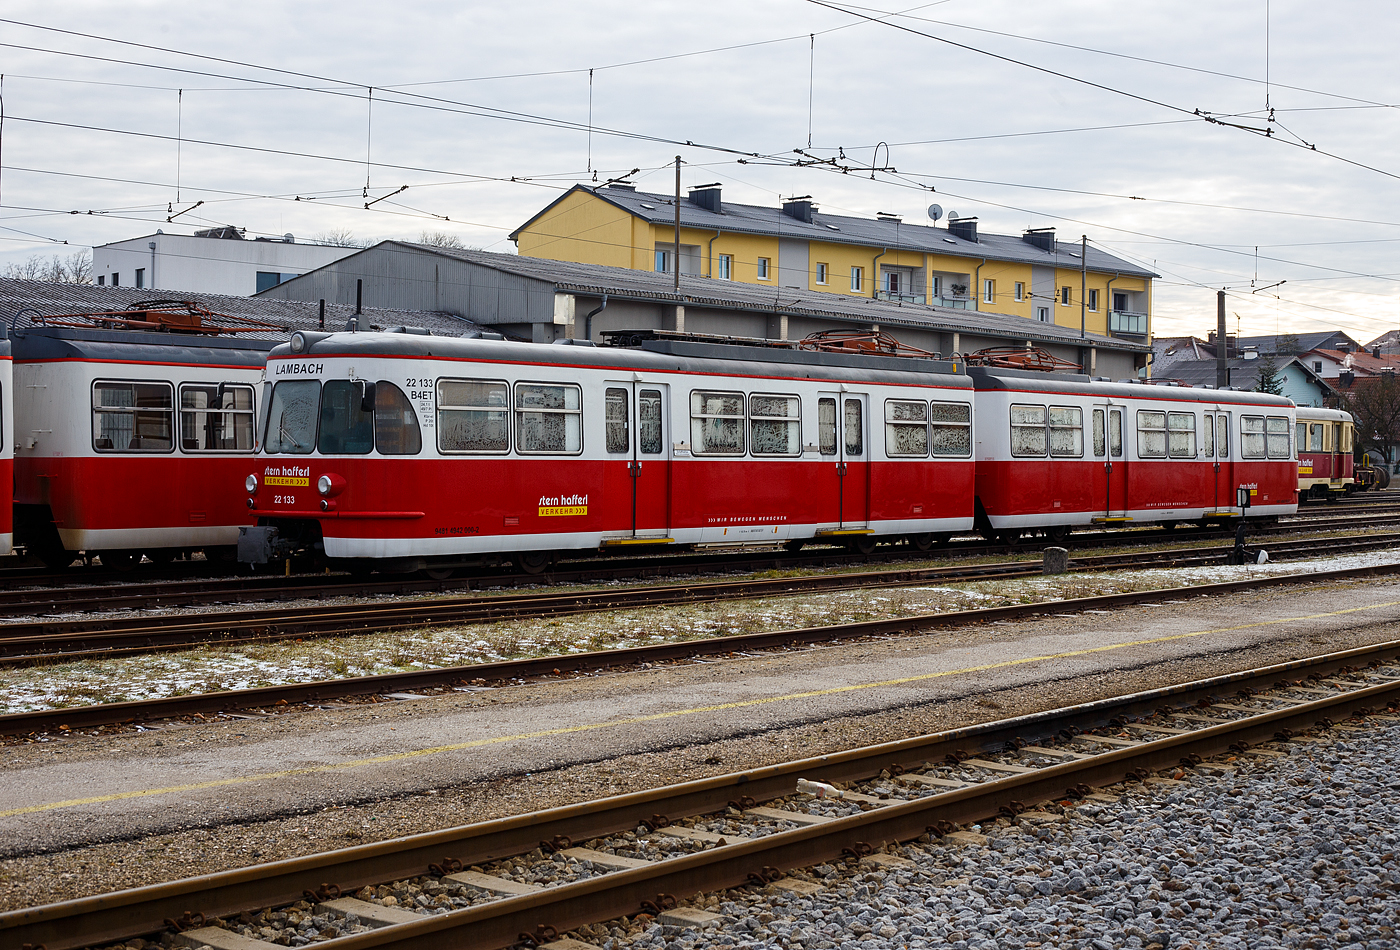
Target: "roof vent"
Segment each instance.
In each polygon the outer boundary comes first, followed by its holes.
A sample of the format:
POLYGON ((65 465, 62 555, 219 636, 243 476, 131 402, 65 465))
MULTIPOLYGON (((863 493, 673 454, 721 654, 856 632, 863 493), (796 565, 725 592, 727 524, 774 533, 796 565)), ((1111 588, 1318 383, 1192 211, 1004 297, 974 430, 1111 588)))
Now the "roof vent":
POLYGON ((615 190, 630 192, 636 192, 636 184, 625 182, 611 182, 606 185, 607 188, 615 190))
POLYGON ((712 184, 695 186, 687 193, 690 202, 712 213, 721 213, 721 182, 712 184))
POLYGON ((878 220, 898 222, 902 221, 902 215, 884 212, 878 212, 876 216, 878 220))
POLYGON ((949 231, 957 237, 974 242, 978 242, 977 227, 977 217, 960 217, 955 220, 950 217, 948 227, 949 231))
POLYGON ((1022 240, 1040 249, 1051 253, 1055 252, 1056 228, 1046 228, 1028 229, 1023 233, 1022 240))
POLYGON ((813 213, 816 209, 810 195, 793 198, 783 202, 782 207, 783 213, 798 220, 809 224, 813 223, 813 213))

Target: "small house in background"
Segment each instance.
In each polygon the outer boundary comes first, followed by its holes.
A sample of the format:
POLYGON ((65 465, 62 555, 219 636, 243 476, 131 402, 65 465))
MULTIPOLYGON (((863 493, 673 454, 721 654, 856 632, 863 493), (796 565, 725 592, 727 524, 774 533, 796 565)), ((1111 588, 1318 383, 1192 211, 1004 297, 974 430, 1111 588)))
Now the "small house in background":
MULTIPOLYGON (((1278 378, 1280 394, 1291 399, 1299 406, 1322 407, 1329 406, 1336 395, 1332 386, 1295 356, 1261 355, 1247 351, 1245 356, 1228 359, 1229 387, 1242 390, 1257 390, 1272 357, 1274 375, 1278 378)), ((1217 360, 1212 357, 1208 359, 1179 360, 1170 364, 1166 370, 1156 369, 1153 375, 1153 382, 1178 381, 1185 385, 1196 387, 1215 387, 1217 375, 1217 360)))

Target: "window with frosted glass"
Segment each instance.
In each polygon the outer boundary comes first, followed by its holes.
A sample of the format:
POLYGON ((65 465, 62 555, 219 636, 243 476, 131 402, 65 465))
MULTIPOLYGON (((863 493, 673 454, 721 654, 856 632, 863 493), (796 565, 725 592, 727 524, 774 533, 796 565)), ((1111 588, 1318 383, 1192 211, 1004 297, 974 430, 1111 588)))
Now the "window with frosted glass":
POLYGON ((1023 457, 1046 456, 1048 449, 1048 440, 1046 431, 1047 417, 1046 407, 1030 405, 1011 405, 1010 410, 1011 438, 1012 456, 1023 457))
POLYGON ((1138 454, 1140 458, 1167 458, 1167 448, 1166 413, 1161 411, 1138 410, 1137 415, 1138 443, 1138 454))
POLYGON ((750 451, 757 456, 796 456, 801 454, 801 408, 799 396, 791 395, 752 394, 749 401, 750 431, 750 451))
POLYGON ((745 430, 744 397, 742 393, 705 391, 691 391, 691 433, 692 451, 698 455, 743 455, 745 448, 745 430))

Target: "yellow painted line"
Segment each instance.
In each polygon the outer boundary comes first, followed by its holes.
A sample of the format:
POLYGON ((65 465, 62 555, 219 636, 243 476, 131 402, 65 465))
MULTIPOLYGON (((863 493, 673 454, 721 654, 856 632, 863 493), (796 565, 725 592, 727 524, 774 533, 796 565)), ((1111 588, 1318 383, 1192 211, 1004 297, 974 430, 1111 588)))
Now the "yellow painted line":
POLYGON ((1046 654, 906 677, 677 710, 604 722, 562 727, 406 751, 350 761, 186 784, 67 800, 0 811, 0 818, 80 806, 181 792, 201 790, 315 774, 320 774, 450 752, 460 751, 524 740, 575 734, 699 714, 754 707, 783 702, 914 683, 946 677, 1001 669, 1043 661, 1071 658, 1271 625, 1328 618, 1400 605, 1400 600, 1321 613, 1254 622, 1233 626, 1124 642, 1052 654, 1046 654))

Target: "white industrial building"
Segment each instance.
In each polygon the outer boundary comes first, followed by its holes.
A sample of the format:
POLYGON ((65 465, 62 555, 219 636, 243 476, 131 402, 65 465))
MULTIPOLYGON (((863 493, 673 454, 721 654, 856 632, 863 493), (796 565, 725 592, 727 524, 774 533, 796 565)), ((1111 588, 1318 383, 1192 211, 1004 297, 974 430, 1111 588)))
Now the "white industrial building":
POLYGON ((353 247, 296 243, 291 233, 278 239, 262 238, 246 239, 238 229, 227 227, 197 232, 193 235, 155 233, 93 248, 93 279, 96 285, 235 296, 249 296, 359 251, 353 247))

